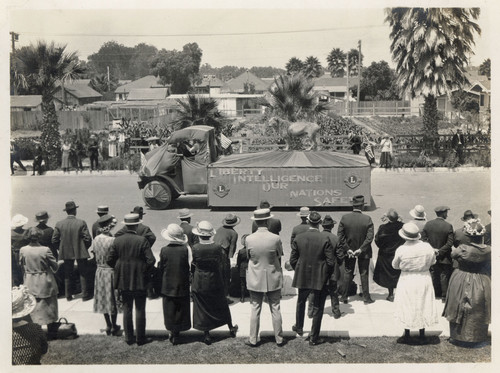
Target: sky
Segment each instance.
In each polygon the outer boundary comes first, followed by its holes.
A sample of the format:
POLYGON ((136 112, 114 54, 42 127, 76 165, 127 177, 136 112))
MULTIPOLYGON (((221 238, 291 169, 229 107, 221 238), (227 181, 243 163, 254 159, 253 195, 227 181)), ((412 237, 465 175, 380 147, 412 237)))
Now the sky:
MULTIPOLYGON (((333 48, 339 48, 345 51, 356 47, 361 39, 365 67, 374 61, 386 60, 393 67, 390 52, 389 25, 384 22, 384 2, 370 2, 371 9, 360 7, 358 2, 337 2, 341 7, 332 8, 331 2, 309 1, 274 2, 275 7, 260 1, 252 2, 252 8, 239 1, 184 2, 181 9, 179 3, 165 7, 168 2, 162 3, 163 9, 154 8, 159 4, 147 0, 142 2, 122 3, 106 2, 108 9, 97 9, 92 1, 86 2, 91 9, 69 9, 67 2, 55 7, 56 1, 49 2, 52 6, 45 9, 30 7, 30 1, 15 1, 13 6, 7 8, 8 29, 19 34, 16 49, 41 39, 67 45, 68 51, 77 51, 80 58, 86 60, 89 55, 97 52, 104 42, 113 40, 126 46, 132 47, 143 42, 160 48, 180 50, 187 43, 196 42, 203 51, 202 64, 207 63, 214 67, 233 65, 240 67, 269 66, 283 68, 291 57, 305 58, 312 55, 318 58, 323 66, 327 66, 326 57, 333 48)), ((483 35, 476 37, 475 55, 471 56, 471 64, 477 66, 490 56, 490 1, 475 1, 484 6, 479 22, 483 35)))

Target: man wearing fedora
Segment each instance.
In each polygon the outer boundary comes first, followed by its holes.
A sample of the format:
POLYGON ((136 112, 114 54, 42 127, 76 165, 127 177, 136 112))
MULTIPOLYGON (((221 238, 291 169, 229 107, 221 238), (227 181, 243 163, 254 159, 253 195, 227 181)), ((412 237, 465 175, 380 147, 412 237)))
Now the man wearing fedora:
POLYGON ((94 238, 97 236, 97 232, 100 227, 99 223, 99 219, 103 216, 109 214, 109 207, 104 205, 100 205, 102 206, 98 206, 96 212, 99 217, 93 224, 91 229, 92 233, 92 238, 94 238))
POLYGON ((177 218, 181 221, 179 225, 183 230, 188 239, 188 243, 191 247, 195 244, 199 242, 198 236, 194 235, 192 231, 193 230, 193 226, 191 224, 191 218, 193 215, 188 208, 184 208, 179 210, 177 218))
POLYGON ((278 235, 270 232, 267 227, 267 220, 273 218, 268 208, 255 210, 252 219, 257 224, 258 228, 256 232, 249 235, 246 239, 246 244, 249 261, 246 277, 247 288, 250 293, 251 310, 250 323, 250 337, 246 344, 254 347, 258 345, 260 339, 259 335, 260 317, 264 296, 267 296, 271 312, 274 333, 276 342, 279 347, 283 346, 282 319, 280 309, 280 303, 281 289, 283 285, 283 278, 282 271, 279 259, 283 254, 283 250, 281 241, 278 235))
POLYGON ((121 292, 123 304, 123 321, 126 343, 130 345, 136 342, 140 346, 152 341, 146 338, 146 304, 148 275, 153 267, 156 260, 151 250, 150 244, 146 238, 137 233, 137 228, 141 222, 139 214, 132 213, 125 215, 123 223, 127 229, 126 233, 118 237, 116 237, 111 247, 107 262, 108 265, 114 268, 114 287, 121 292), (135 319, 136 323, 136 338, 134 335, 134 327, 132 318, 134 302, 136 315, 135 319))
MULTIPOLYGON (((224 277, 224 288, 226 297, 228 297, 231 274, 231 269, 230 260, 235 255, 238 238, 238 234, 233 228, 240 223, 241 219, 234 214, 230 213, 222 220, 222 227, 218 228, 214 237, 214 242, 222 247, 224 256, 224 269, 223 273, 224 277)), ((232 299, 226 298, 229 304, 233 303, 232 299)))
POLYGON ((290 264, 295 271, 292 286, 298 288, 298 296, 296 308, 296 323, 291 329, 298 334, 302 336, 305 313, 305 305, 309 294, 313 293, 313 302, 312 323, 311 332, 309 336, 309 345, 314 346, 325 342, 319 336, 326 297, 328 293, 327 286, 327 282, 333 272, 335 259, 332 246, 329 239, 319 231, 319 225, 321 222, 321 215, 313 210, 308 217, 308 222, 310 226, 307 232, 302 233, 295 237, 292 243, 292 250, 290 258, 290 264))
POLYGON ((329 215, 326 215, 322 222, 323 231, 321 233, 326 236, 329 240, 333 249, 334 254, 335 254, 334 269, 327 283, 328 294, 330 295, 331 301, 332 314, 335 319, 341 318, 341 314, 339 304, 338 283, 342 278, 343 272, 344 270, 343 263, 345 255, 344 252, 340 246, 338 237, 331 232, 337 222, 329 215))
MULTIPOLYGON (((271 218, 266 220, 267 227, 269 231, 270 232, 279 235, 282 229, 281 222, 280 220, 274 217, 271 218)), ((267 200, 262 200, 259 205, 259 209, 263 209, 267 208, 267 209, 271 210, 272 206, 270 204, 267 200)), ((256 221, 252 221, 252 233, 256 232, 258 228, 256 221)))
POLYGON ((453 269, 451 255, 451 250, 454 240, 454 233, 452 225, 444 220, 448 217, 448 210, 451 209, 447 206, 439 206, 434 209, 437 216, 434 220, 431 220, 426 223, 422 232, 422 241, 427 242, 434 248, 436 256, 436 263, 430 268, 436 297, 441 298, 444 303, 448 285, 453 269))
POLYGON ((353 279, 356 262, 357 261, 360 274, 364 304, 369 304, 374 302, 371 297, 369 291, 369 278, 368 280, 370 259, 372 256, 372 249, 371 244, 374 238, 374 226, 372 220, 369 216, 362 213, 364 205, 364 195, 360 195, 352 197, 353 212, 343 215, 340 221, 337 233, 342 247, 346 256, 345 261, 345 267, 343 285, 341 297, 344 303, 348 303, 348 295, 349 285, 353 279))
POLYGON ((86 222, 76 217, 78 207, 74 201, 67 201, 63 210, 68 214, 66 218, 56 223, 52 237, 52 244, 58 246, 58 259, 64 261, 64 286, 66 299, 69 301, 73 299, 71 277, 74 267, 74 262, 76 259, 80 278, 82 297, 84 301, 92 299, 93 295, 88 292, 87 285, 87 258, 89 258, 88 248, 91 246, 92 240, 86 222))

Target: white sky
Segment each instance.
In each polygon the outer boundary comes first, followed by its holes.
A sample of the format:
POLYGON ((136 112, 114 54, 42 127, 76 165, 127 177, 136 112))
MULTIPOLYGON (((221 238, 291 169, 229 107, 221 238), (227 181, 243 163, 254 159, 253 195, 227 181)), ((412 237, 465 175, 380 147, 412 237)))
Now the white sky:
MULTIPOLYGON (((345 51, 357 47, 358 40, 362 40, 362 49, 365 67, 373 61, 385 60, 392 65, 389 48, 389 26, 384 21, 384 7, 392 4, 385 2, 370 2, 371 9, 361 8, 359 2, 335 2, 337 8, 324 1, 312 1, 266 2, 262 1, 246 2, 254 8, 246 9, 241 1, 182 2, 157 2, 147 1, 138 2, 106 2, 106 9, 98 9, 99 5, 91 1, 85 1, 87 9, 68 9, 68 2, 50 1, 46 9, 35 8, 32 1, 13 1, 15 5, 7 10, 9 30, 21 34, 15 47, 21 47, 41 39, 67 45, 70 51, 77 50, 81 60, 97 51, 104 42, 113 40, 130 47, 142 42, 166 49, 181 49, 184 44, 195 41, 203 51, 202 63, 208 63, 213 66, 235 65, 240 67, 269 66, 284 68, 287 61, 293 56, 303 59, 311 55, 318 57, 322 65, 326 68, 326 58, 331 49, 337 47, 345 51), (162 4, 163 9, 158 9, 158 4, 162 4), (268 7, 262 10, 259 6, 268 7)), ((475 1, 473 5, 484 7, 479 22, 482 29, 482 36, 476 39, 476 55, 471 57, 471 63, 476 66, 490 56, 490 31, 491 1, 475 1)))

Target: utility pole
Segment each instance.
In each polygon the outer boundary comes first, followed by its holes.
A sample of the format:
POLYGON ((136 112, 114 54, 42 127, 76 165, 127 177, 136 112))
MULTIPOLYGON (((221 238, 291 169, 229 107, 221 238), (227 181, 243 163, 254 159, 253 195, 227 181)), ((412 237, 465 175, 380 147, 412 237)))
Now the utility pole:
MULTIPOLYGON (((14 72, 16 75, 17 71, 17 66, 16 55, 15 42, 19 40, 19 34, 18 34, 14 32, 10 32, 11 37, 12 49, 12 56, 14 68, 14 72)), ((17 83, 14 79, 14 95, 16 95, 18 94, 17 87, 17 83)))
POLYGON ((349 88, 349 53, 347 53, 347 81, 346 86, 347 84, 346 91, 346 114, 349 115, 350 115, 349 110, 349 95, 350 97, 349 88))
POLYGON ((361 40, 359 40, 358 43, 358 81, 357 98, 358 108, 358 112, 359 114, 360 100, 360 89, 361 71, 361 40))

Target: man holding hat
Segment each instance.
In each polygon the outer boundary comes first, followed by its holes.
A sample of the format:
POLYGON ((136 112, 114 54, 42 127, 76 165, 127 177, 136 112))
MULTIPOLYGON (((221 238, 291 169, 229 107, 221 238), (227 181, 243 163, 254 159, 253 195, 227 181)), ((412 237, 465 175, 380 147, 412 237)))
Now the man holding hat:
POLYGON ((93 223, 91 230, 92 232, 92 238, 94 238, 97 236, 97 232, 100 227, 99 222, 100 218, 104 216, 105 215, 109 214, 109 207, 104 205, 100 205, 102 206, 98 206, 96 212, 99 217, 99 219, 93 223))
POLYGON ((56 223, 52 237, 52 244, 58 246, 58 250, 59 254, 58 259, 64 261, 64 284, 66 299, 69 301, 73 299, 72 292, 71 276, 74 268, 74 262, 76 259, 80 278, 82 297, 84 301, 92 299, 93 295, 88 292, 86 279, 87 271, 87 258, 89 258, 88 248, 91 246, 92 240, 86 222, 76 217, 78 207, 74 201, 67 201, 64 210, 67 214, 67 218, 56 223))
MULTIPOLYGON (((238 238, 238 233, 234 230, 234 226, 238 225, 241 219, 234 214, 230 213, 222 221, 222 226, 216 232, 214 238, 214 242, 222 247, 224 255, 224 269, 223 273, 224 277, 224 288, 226 297, 228 296, 230 279, 231 275, 230 270, 230 259, 235 255, 238 238)), ((234 303, 231 299, 227 298, 228 304, 234 303)))
POLYGON ((295 271, 292 286, 298 288, 298 296, 296 310, 296 323, 292 328, 297 334, 302 335, 304 322, 305 310, 305 304, 310 293, 314 293, 313 300, 312 325, 309 340, 309 345, 314 346, 324 342, 319 336, 326 297, 328 293, 327 286, 327 282, 333 272, 335 259, 332 246, 328 238, 319 232, 319 225, 321 222, 321 217, 319 213, 312 211, 307 218, 310 226, 307 232, 302 233, 295 237, 292 243, 292 250, 290 258, 290 264, 295 271))
POLYGON ((180 226, 183 230, 188 239, 188 243, 190 247, 199 242, 198 236, 194 235, 192 231, 194 227, 190 224, 191 222, 191 218, 193 215, 188 208, 184 208, 180 210, 179 211, 178 216, 177 218, 181 221, 180 226))
POLYGON ((348 303, 348 291, 349 285, 353 279, 356 262, 357 259, 361 282, 364 304, 370 304, 374 302, 371 297, 369 291, 369 279, 368 281, 370 259, 372 256, 372 249, 371 244, 374 238, 374 226, 370 217, 362 213, 364 202, 364 195, 359 195, 352 198, 353 211, 342 216, 337 233, 342 247, 346 256, 343 286, 341 298, 344 303, 348 303))
POLYGON ((436 256, 436 263, 431 268, 431 273, 436 297, 441 297, 443 302, 445 301, 448 285, 453 269, 451 255, 451 250, 454 240, 454 233, 452 225, 444 220, 448 217, 448 210, 451 209, 447 206, 439 206, 434 209, 437 216, 434 220, 429 221, 426 223, 422 232, 422 241, 427 242, 434 248, 436 256))
POLYGON ((146 304, 148 273, 150 274, 156 260, 151 250, 150 244, 146 238, 137 233, 137 228, 141 222, 139 214, 131 214, 125 215, 123 223, 127 229, 126 233, 118 237, 116 237, 111 247, 107 262, 108 265, 114 268, 114 287, 119 290, 122 296, 123 306, 123 321, 126 343, 131 345, 136 342, 140 346, 152 341, 146 338, 145 332, 146 328, 146 304), (132 318, 134 301, 135 303, 136 319, 136 338, 134 335, 134 327, 132 318))
MULTIPOLYGON (((272 217, 273 218, 266 219, 267 229, 268 227, 269 232, 279 235, 282 229, 281 222, 279 219, 272 217)), ((267 209, 271 210, 272 206, 270 204, 267 200, 262 200, 259 205, 259 209, 267 209)), ((252 226, 252 233, 256 232, 258 228, 256 221, 253 221, 252 226)))
POLYGON ((250 325, 250 334, 249 341, 244 343, 253 347, 257 346, 260 339, 259 335, 260 317, 264 295, 268 299, 272 317, 273 328, 277 345, 281 347, 284 343, 282 334, 282 319, 280 309, 280 303, 281 289, 283 285, 283 276, 279 258, 284 255, 281 241, 278 235, 270 232, 267 227, 267 221, 273 217, 268 208, 255 210, 252 219, 257 225, 257 231, 246 237, 246 244, 249 261, 246 277, 247 288, 250 293, 251 312, 250 325))

